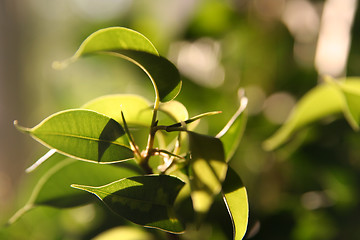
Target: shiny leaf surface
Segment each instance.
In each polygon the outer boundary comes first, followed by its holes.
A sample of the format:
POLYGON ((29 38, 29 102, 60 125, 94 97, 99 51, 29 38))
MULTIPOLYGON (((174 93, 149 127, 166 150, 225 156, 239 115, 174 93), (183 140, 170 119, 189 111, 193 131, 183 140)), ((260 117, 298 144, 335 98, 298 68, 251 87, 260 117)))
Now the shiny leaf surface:
POLYGON ((116 162, 129 159, 133 157, 133 153, 129 145, 128 140, 122 127, 118 122, 104 115, 88 110, 67 110, 52 115, 33 128, 23 128, 18 126, 19 129, 30 134, 35 139, 44 145, 52 149, 56 149, 58 152, 67 156, 87 161, 104 162, 116 162))
POLYGON ((176 218, 173 207, 174 202, 179 192, 185 183, 178 178, 167 175, 148 175, 146 176, 140 176, 122 179, 100 187, 96 187, 73 184, 72 187, 86 191, 96 195, 99 198, 112 210, 116 213, 137 224, 176 233, 184 232, 184 229, 180 221, 176 218))
POLYGON ((100 165, 71 159, 59 154, 54 154, 51 162, 58 162, 43 174, 36 184, 30 197, 25 206, 17 212, 9 222, 11 223, 15 221, 23 214, 29 210, 37 206, 48 206, 60 208, 71 207, 82 205, 94 199, 87 194, 76 190, 70 187, 71 184, 75 182, 83 184, 100 185, 122 178, 140 175, 142 173, 135 163, 131 161, 120 163, 118 167, 113 165, 100 165))
POLYGON ((200 213, 200 215, 206 214, 213 202, 214 198, 221 190, 223 182, 225 178, 228 166, 225 160, 223 145, 219 139, 214 137, 199 134, 192 132, 188 132, 189 138, 189 145, 191 154, 190 165, 190 174, 191 196, 194 208, 196 212, 200 213))
POLYGON ((149 77, 153 83, 156 96, 156 101, 160 101, 164 102, 169 101, 176 97, 180 90, 181 86, 181 82, 179 73, 176 67, 169 61, 165 58, 161 57, 151 42, 141 34, 133 30, 121 27, 109 27, 111 28, 102 29, 90 35, 81 45, 73 57, 62 62, 56 62, 53 64, 54 68, 61 68, 65 67, 70 63, 75 61, 81 57, 91 54, 107 54, 120 57, 133 63, 140 67, 149 77))
POLYGON ((239 240, 243 239, 247 229, 249 213, 249 208, 248 203, 247 192, 240 178, 234 170, 229 166, 226 178, 223 184, 223 198, 226 204, 227 208, 232 220, 233 226, 233 232, 234 240, 239 240))

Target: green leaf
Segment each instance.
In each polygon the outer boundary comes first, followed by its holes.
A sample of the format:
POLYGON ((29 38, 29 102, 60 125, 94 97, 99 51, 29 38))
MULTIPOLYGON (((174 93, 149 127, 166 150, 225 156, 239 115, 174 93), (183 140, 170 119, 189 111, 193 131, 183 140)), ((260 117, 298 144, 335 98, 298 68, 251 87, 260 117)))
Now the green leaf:
POLYGON ((92 110, 105 115, 111 118, 120 123, 122 122, 121 112, 123 112, 126 117, 126 121, 129 126, 144 126, 149 127, 151 123, 152 117, 152 112, 150 107, 150 103, 144 98, 140 96, 136 95, 124 94, 115 94, 113 95, 108 95, 97 98, 83 105, 81 108, 86 109, 92 110))
POLYGON ((159 110, 163 112, 169 116, 170 118, 176 122, 184 121, 189 118, 188 112, 186 108, 183 104, 179 102, 174 100, 174 101, 167 102, 162 104, 159 106, 159 110))
POLYGON ((248 204, 247 192, 240 178, 234 170, 229 166, 226 178, 223 184, 223 198, 226 204, 227 208, 232 220, 233 226, 233 232, 234 240, 242 240, 247 230, 249 209, 248 204))
POLYGON ((107 54, 117 56, 132 62, 141 68, 149 77, 153 83, 156 95, 156 106, 159 100, 163 102, 169 101, 176 97, 180 90, 181 86, 181 82, 179 73, 176 67, 168 60, 158 55, 157 51, 151 42, 141 34, 135 31, 126 28, 118 27, 112 27, 110 28, 102 29, 90 35, 81 45, 77 52, 71 58, 60 63, 56 62, 52 65, 56 68, 62 68, 81 57, 91 54, 107 54))
POLYGON ((133 153, 129 146, 129 142, 121 125, 114 120, 104 115, 88 110, 66 110, 52 115, 33 128, 32 129, 16 126, 21 130, 30 134, 35 139, 44 145, 52 149, 56 149, 56 151, 67 156, 86 161, 103 162, 117 162, 133 158, 133 153))
POLYGON ((122 179, 100 187, 85 186, 76 184, 73 184, 72 187, 87 191, 97 196, 112 210, 116 213, 133 222, 143 226, 155 228, 174 233, 180 233, 184 231, 184 229, 180 221, 176 218, 173 207, 174 202, 179 192, 185 183, 178 178, 167 175, 148 175, 146 176, 140 176, 122 179))
POLYGON ((153 54, 158 55, 158 53, 156 49, 152 43, 145 36, 140 33, 130 29, 122 27, 108 27, 110 28, 101 29, 95 32, 88 37, 81 45, 73 57, 74 58, 78 58, 82 56, 82 55, 105 51, 111 51, 120 49, 124 49, 140 51, 148 52, 153 54))
POLYGON ((57 162, 56 164, 43 174, 35 186, 31 195, 25 206, 16 213, 9 221, 9 223, 13 223, 27 211, 37 206, 48 206, 61 208, 79 206, 93 200, 90 195, 76 190, 70 187, 72 183, 76 182, 84 184, 99 185, 122 178, 140 175, 142 173, 135 163, 131 161, 129 161, 117 164, 121 167, 117 167, 114 165, 100 165, 71 159, 59 154, 54 154, 51 162, 57 162))
POLYGON ((190 175, 191 197, 193 202, 194 210, 199 213, 201 218, 209 210, 213 202, 215 196, 221 192, 222 184, 225 178, 228 166, 225 160, 223 145, 219 138, 199 134, 192 132, 188 132, 189 138, 189 146, 191 155, 190 164, 190 175))
POLYGON ((177 96, 180 91, 182 84, 180 79, 180 75, 178 69, 170 61, 163 57, 155 55, 145 52, 126 50, 120 50, 112 52, 111 55, 118 56, 123 58, 132 62, 141 68, 148 76, 151 80, 155 90, 156 98, 162 102, 166 102, 172 100, 177 96))
POLYGON ((240 105, 238 109, 233 116, 225 126, 216 136, 218 139, 219 137, 222 142, 224 147, 225 154, 225 158, 227 162, 230 161, 236 150, 239 145, 241 139, 245 129, 247 118, 247 114, 243 111, 245 110, 247 105, 248 99, 241 94, 239 98, 240 98, 240 105))
POLYGON ((341 93, 335 88, 329 84, 323 84, 314 88, 301 98, 292 112, 288 119, 283 126, 268 139, 264 143, 263 145, 266 150, 272 150, 278 147, 283 144, 297 131, 307 125, 315 121, 317 121, 327 116, 339 113, 341 113, 343 106, 343 97, 341 93))
MULTIPOLYGON (((141 127, 149 127, 151 122, 152 116, 152 112, 150 107, 150 103, 144 98, 140 96, 136 95, 126 94, 114 94, 100 97, 90 101, 82 106, 81 108, 95 111, 101 114, 103 114, 113 119, 118 122, 122 122, 121 111, 127 116, 126 119, 129 126, 134 128, 134 133, 137 133, 138 140, 146 138, 148 133, 148 128, 145 132, 141 127), (144 132, 144 134, 138 134, 144 132)), ((38 160, 31 166, 25 171, 30 172, 34 170, 41 164, 57 151, 55 149, 51 149, 51 150, 38 160)), ((145 139, 143 145, 146 144, 146 139, 145 139)))
POLYGON ((121 226, 123 227, 119 227, 113 228, 102 233, 95 237, 93 240, 114 240, 118 239, 125 240, 155 240, 153 236, 149 233, 142 229, 137 228, 133 227, 121 226))

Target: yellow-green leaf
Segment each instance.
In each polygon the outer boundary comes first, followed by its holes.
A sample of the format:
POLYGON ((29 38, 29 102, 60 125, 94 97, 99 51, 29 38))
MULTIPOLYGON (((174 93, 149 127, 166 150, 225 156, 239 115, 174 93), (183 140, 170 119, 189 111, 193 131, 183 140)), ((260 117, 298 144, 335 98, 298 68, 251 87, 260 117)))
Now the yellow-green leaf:
POLYGON ((151 123, 152 117, 152 111, 150 107, 150 103, 146 99, 142 97, 137 95, 123 94, 115 94, 113 95, 108 95, 97 98, 83 105, 81 108, 92 110, 105 115, 111 118, 120 123, 122 122, 121 110, 123 112, 125 117, 126 117, 126 121, 129 126, 144 126, 149 127, 151 123))
POLYGON ((355 131, 359 130, 360 120, 360 78, 348 78, 344 79, 341 79, 337 81, 337 80, 330 79, 335 87, 343 94, 344 100, 343 112, 348 122, 355 131))
POLYGON ((75 54, 69 59, 62 62, 56 62, 52 65, 56 68, 61 68, 65 67, 70 63, 75 61, 81 57, 93 54, 106 54, 120 57, 133 63, 140 67, 148 76, 152 82, 154 87, 156 99, 155 105, 158 105, 159 101, 165 102, 171 100, 176 97, 180 90, 181 86, 180 74, 176 67, 169 61, 165 58, 160 56, 151 42, 143 35, 133 30, 121 27, 111 27, 109 28, 99 30, 90 35, 81 45, 75 54))
POLYGON ((102 233, 96 236, 93 240, 119 240, 117 239, 126 240, 155 240, 155 238, 149 233, 142 229, 134 227, 124 226, 119 227, 113 228, 102 233))
POLYGON ((35 139, 44 145, 60 153, 70 157, 82 160, 106 163, 113 162, 117 162, 133 158, 133 153, 131 149, 126 135, 124 130, 120 124, 111 118, 93 111, 87 110, 66 110, 50 116, 33 128, 29 128, 17 127, 21 130, 30 134, 35 139))
POLYGON ((272 150, 278 147, 286 142, 296 131, 313 122, 321 119, 327 116, 332 115, 337 113, 341 113, 343 106, 343 98, 340 92, 335 88, 329 84, 323 84, 316 87, 309 91, 306 95, 301 98, 285 123, 269 138, 265 141, 263 146, 267 150, 272 150))
POLYGON ((249 211, 247 193, 246 189, 243 184, 240 178, 234 170, 229 166, 226 178, 223 184, 223 197, 232 220, 233 226, 233 240, 239 240, 243 239, 247 229, 249 211))
POLYGON ((174 100, 174 101, 167 102, 160 105, 159 110, 163 112, 169 116, 173 121, 178 122, 187 120, 189 117, 188 112, 186 108, 183 104, 179 102, 174 100))
POLYGON ((194 210, 199 213, 201 217, 208 212, 213 202, 215 196, 221 192, 222 184, 225 178, 228 166, 226 162, 222 142, 217 138, 199 134, 192 132, 188 132, 189 138, 189 144, 191 156, 190 163, 190 176, 191 196, 193 203, 194 210))

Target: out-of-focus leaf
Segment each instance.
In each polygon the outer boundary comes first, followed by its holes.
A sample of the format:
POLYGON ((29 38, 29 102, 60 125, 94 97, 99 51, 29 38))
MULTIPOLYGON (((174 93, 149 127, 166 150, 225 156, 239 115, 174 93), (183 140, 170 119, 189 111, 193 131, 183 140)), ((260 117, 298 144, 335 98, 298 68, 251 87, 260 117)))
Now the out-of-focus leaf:
POLYGON ((157 51, 151 42, 141 34, 135 31, 126 28, 118 27, 112 27, 110 28, 102 29, 90 35, 81 45, 73 57, 60 63, 58 62, 54 63, 54 68, 61 68, 83 56, 91 54, 108 54, 120 57, 134 63, 142 69, 149 77, 153 83, 156 95, 156 101, 161 101, 164 102, 169 101, 176 97, 180 90, 181 86, 181 82, 179 73, 176 67, 169 61, 165 58, 159 56, 157 51))
POLYGON ((300 100, 287 121, 275 134, 264 142, 264 148, 268 150, 273 150, 288 140, 291 135, 301 128, 313 122, 328 116, 342 112, 349 123, 354 130, 358 130, 360 122, 360 78, 348 78, 337 80, 327 77, 325 79, 326 83, 316 87, 310 91, 300 100))
POLYGON ((133 154, 123 128, 118 122, 104 115, 88 110, 66 110, 50 116, 32 129, 17 126, 19 129, 28 133, 35 139, 44 145, 52 149, 56 149, 56 151, 67 156, 87 161, 104 162, 117 162, 133 158, 133 154))
POLYGON ((113 95, 108 95, 97 98, 85 104, 81 108, 92 110, 105 115, 111 118, 120 123, 122 122, 121 111, 123 112, 127 123, 130 127, 139 125, 149 127, 151 123, 152 117, 152 112, 150 107, 150 103, 144 98, 140 96, 136 95, 124 94, 115 94, 113 95))
POLYGON ((11 223, 15 221, 24 213, 37 206, 48 206, 61 208, 77 206, 84 204, 93 199, 89 196, 91 195, 76 190, 70 187, 71 184, 75 182, 83 184, 100 185, 122 178, 140 175, 142 173, 136 164, 130 161, 121 163, 119 163, 120 168, 112 165, 102 165, 85 162, 67 158, 65 160, 63 155, 57 154, 52 156, 54 162, 59 161, 40 178, 33 191, 26 205, 15 214, 9 221, 11 223))
POLYGON ((180 233, 184 231, 184 229, 180 221, 176 218, 173 206, 175 200, 179 192, 185 183, 178 178, 167 175, 148 175, 146 176, 139 176, 122 179, 100 187, 96 187, 73 184, 72 187, 90 192, 98 197, 112 210, 116 213, 137 224, 162 230, 175 233, 180 233))
POLYGON ((335 86, 340 90, 344 97, 345 102, 343 110, 344 112, 345 117, 353 129, 357 131, 359 130, 360 120, 360 78, 346 78, 348 79, 343 79, 338 81, 329 79, 331 80, 329 81, 333 81, 335 86))
POLYGON ((165 113, 176 122, 184 121, 189 118, 188 112, 186 108, 183 104, 179 102, 174 100, 174 101, 167 102, 160 105, 159 110, 165 113))
POLYGON ((282 127, 269 138, 265 141, 263 145, 266 150, 272 150, 278 147, 287 141, 296 131, 305 126, 313 122, 321 119, 327 116, 332 115, 337 113, 341 113, 343 106, 343 98, 341 93, 337 89, 332 86, 328 84, 323 84, 314 88, 301 98, 292 112, 288 119, 282 127))
POLYGON ((225 154, 225 158, 227 162, 231 159, 235 152, 239 144, 245 129, 247 119, 247 115, 244 111, 246 108, 248 100, 247 98, 241 95, 240 97, 239 95, 240 101, 240 105, 238 109, 233 116, 225 126, 217 135, 216 137, 221 139, 222 142, 224 147, 225 154))
POLYGON ((190 174, 191 196, 193 202, 194 210, 200 214, 200 217, 207 213, 213 202, 214 198, 221 190, 223 182, 225 178, 228 166, 226 162, 222 142, 217 138, 199 134, 192 132, 188 132, 189 138, 189 146, 191 154, 190 165, 190 174))
POLYGON ((248 215, 249 211, 248 204, 247 192, 240 178, 234 170, 229 166, 227 173, 226 178, 223 184, 223 197, 232 220, 233 226, 233 232, 234 240, 239 240, 243 239, 247 229, 248 221, 248 215))
POLYGON ((123 226, 124 227, 119 227, 113 228, 102 233, 95 237, 93 240, 115 240, 119 239, 124 240, 155 240, 155 238, 149 233, 142 229, 137 228, 133 227, 129 227, 123 226))

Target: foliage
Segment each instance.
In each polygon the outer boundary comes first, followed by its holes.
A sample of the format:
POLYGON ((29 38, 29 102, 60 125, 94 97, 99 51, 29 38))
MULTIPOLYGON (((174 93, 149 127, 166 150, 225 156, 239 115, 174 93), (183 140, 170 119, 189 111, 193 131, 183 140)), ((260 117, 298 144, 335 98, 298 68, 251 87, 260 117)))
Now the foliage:
MULTIPOLYGON (((93 239, 108 239, 121 237, 131 239, 177 239, 222 240, 242 238, 243 231, 252 239, 356 239, 359 234, 359 192, 360 176, 358 132, 350 131, 358 128, 358 78, 332 79, 320 76, 322 72, 313 64, 315 51, 320 47, 317 40, 323 28, 318 21, 328 1, 274 1, 268 4, 263 1, 232 1, 208 0, 190 6, 180 1, 135 1, 130 11, 111 20, 92 19, 90 25, 79 11, 70 12, 68 8, 79 3, 70 1, 63 10, 55 3, 46 6, 43 16, 23 23, 27 31, 21 35, 25 40, 21 50, 27 49, 24 61, 27 67, 19 70, 26 78, 21 87, 26 88, 24 102, 31 105, 41 100, 40 108, 31 106, 32 116, 40 116, 54 107, 71 108, 105 92, 112 94, 95 99, 80 107, 100 114, 115 120, 126 134, 119 138, 125 149, 130 149, 133 155, 137 144, 140 153, 147 148, 155 101, 148 101, 153 93, 150 82, 144 81, 144 74, 133 63, 147 72, 157 90, 168 85, 160 80, 164 70, 172 67, 163 67, 161 71, 151 70, 152 62, 167 65, 167 60, 160 60, 154 45, 141 35, 129 30, 142 39, 132 41, 126 31, 120 34, 109 34, 108 48, 102 53, 93 53, 103 47, 101 37, 95 42, 83 47, 68 61, 54 63, 54 68, 63 68, 73 62, 78 62, 62 72, 46 71, 35 66, 47 66, 60 52, 66 54, 84 35, 106 26, 121 24, 145 33, 162 53, 175 63, 182 75, 183 84, 174 82, 182 90, 175 100, 166 101, 177 93, 177 89, 167 95, 155 94, 159 101, 157 116, 159 126, 154 138, 154 149, 161 150, 149 158, 149 165, 154 174, 172 176, 185 182, 173 205, 176 219, 185 225, 185 233, 175 234, 135 225, 110 211, 94 194, 69 187, 70 185, 100 187, 124 179, 147 176, 148 168, 132 159, 104 164, 97 153, 92 161, 79 161, 68 157, 52 149, 29 169, 26 181, 35 179, 34 187, 27 183, 17 200, 27 200, 24 207, 11 220, 22 217, 8 228, 0 229, 0 239, 93 239), (188 131, 195 131, 194 139, 207 139, 207 135, 219 137, 223 145, 227 170, 220 194, 215 194, 218 182, 207 191, 198 187, 202 179, 190 182, 189 176, 198 176, 203 168, 208 173, 217 163, 210 154, 198 152, 195 165, 191 161, 188 131), (234 111, 235 91, 239 86, 244 87, 249 101, 248 114, 243 114, 241 107, 224 128, 219 132, 234 111), (193 198, 211 200, 215 196, 207 215, 199 212, 194 217, 193 198), (189 118, 189 113, 207 112, 218 108, 224 113, 205 118, 200 114, 189 118), (292 101, 271 101, 278 93, 287 95, 292 101), (88 55, 115 55, 131 63, 106 56, 82 58, 88 55), (127 46, 146 53, 137 55, 125 49, 127 46), (117 43, 118 37, 130 40, 127 45, 117 43), (269 114, 282 116, 278 122, 271 119, 269 114), (145 98, 136 95, 114 94, 118 92, 137 93, 145 98), (247 197, 251 204, 249 224, 248 215, 247 197), (62 17, 53 16, 51 6, 56 6, 56 13, 62 17), (34 188, 30 198, 22 194, 34 188), (283 125, 286 115, 294 105, 290 116, 283 125), (110 52, 120 44, 122 50, 110 52), (35 42, 26 41, 38 35, 35 42), (243 133, 245 141, 238 145, 243 133), (237 174, 242 176, 246 190, 237 174), (50 33, 43 34, 47 27, 50 33), (198 190, 194 197, 193 188, 198 190)), ((347 63, 341 76, 359 76, 358 45, 352 44, 347 63)), ((354 44, 359 40, 359 14, 356 14, 351 40, 354 44)), ((19 95, 17 90, 13 101, 5 101, 10 108, 23 110, 25 106, 14 106, 19 95)), ((224 169, 218 169, 209 176, 211 181, 224 173, 224 169)), ((106 142, 117 149, 116 140, 106 142)), ((20 117, 3 114, 11 120, 20 117)), ((19 152, 20 142, 12 145, 19 152)), ((41 0, 33 8, 38 12, 41 0)), ((340 20, 337 13, 329 18, 340 20)), ((6 62, 12 63, 13 52, 6 62)), ((244 107, 247 98, 240 98, 244 107)), ((334 51, 329 43, 329 55, 334 51)), ((110 27, 99 32, 109 32, 110 27)), ((19 165, 11 163, 17 170, 19 165)))
MULTIPOLYGON (((43 174, 26 205, 11 218, 9 224, 15 223, 25 213, 38 206, 48 206, 60 208, 79 206, 94 201, 93 194, 115 213, 132 222, 145 227, 158 229, 173 234, 183 234, 189 224, 202 225, 217 196, 222 195, 232 222, 233 239, 242 239, 246 231, 248 218, 248 205, 246 191, 238 174, 227 165, 238 145, 245 126, 246 116, 244 112, 247 102, 246 98, 241 93, 239 109, 220 133, 215 137, 194 132, 195 123, 202 118, 214 115, 221 112, 209 112, 189 118, 186 108, 181 103, 174 100, 181 88, 181 82, 178 70, 169 60, 158 55, 157 51, 151 42, 141 34, 127 28, 114 27, 96 31, 84 41, 74 56, 67 60, 53 63, 55 68, 62 68, 82 57, 90 55, 102 54, 120 57, 137 65, 148 75, 154 87, 155 99, 152 104, 138 95, 111 95, 98 98, 87 103, 80 108, 62 111, 49 116, 33 128, 22 127, 15 121, 16 127, 51 150, 28 170, 35 170, 41 163, 52 161, 57 163, 43 174), (163 124, 158 112, 164 113, 173 123, 163 124), (158 157, 162 159, 155 165, 151 165, 151 159, 158 157), (189 209, 185 203, 191 197, 193 208, 189 209), (144 149, 137 142, 147 138, 144 149), (185 215, 195 215, 188 219, 185 215)), ((105 233, 100 239, 107 239, 105 233)), ((140 238, 144 233, 138 232, 140 238)))

